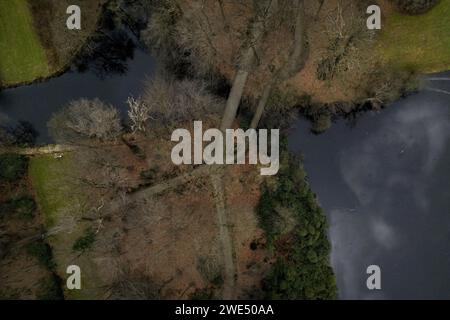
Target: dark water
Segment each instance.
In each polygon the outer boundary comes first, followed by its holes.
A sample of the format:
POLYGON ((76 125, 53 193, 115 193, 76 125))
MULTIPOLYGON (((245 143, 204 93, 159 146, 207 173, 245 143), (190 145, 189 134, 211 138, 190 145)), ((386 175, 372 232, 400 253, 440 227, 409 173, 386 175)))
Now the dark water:
MULTIPOLYGON (((358 120, 354 128, 344 121, 340 121, 324 134, 316 136, 309 133, 309 124, 300 119, 290 134, 290 149, 303 153, 310 182, 329 218, 329 234, 332 245, 332 262, 338 281, 339 297, 345 299, 369 299, 450 298, 450 95, 425 91, 397 102, 379 114, 367 113, 358 120), (381 266, 381 290, 369 291, 366 286, 366 268, 373 264, 381 266)), ((450 81, 429 84, 450 91, 450 81)))
MULTIPOLYGON (((290 136, 291 150, 302 151, 312 186, 329 217, 332 248, 332 261, 337 278, 341 298, 450 298, 450 110, 450 95, 430 92, 422 92, 399 102, 379 114, 366 113, 353 128, 341 120, 324 134, 317 136, 309 134, 309 124, 304 120, 299 120, 290 136), (366 290, 366 267, 372 264, 380 265, 382 272, 382 291, 375 292, 366 290)), ((99 78, 96 72, 90 69, 83 73, 72 71, 46 82, 0 92, 0 125, 21 120, 29 121, 40 134, 37 142, 49 142, 46 124, 52 113, 74 99, 97 97, 124 110, 127 97, 131 95, 140 96, 145 78, 154 74, 156 64, 155 59, 137 48, 132 56, 120 67, 124 73, 106 73, 105 78, 99 78)), ((450 88, 450 82, 443 82, 441 89, 450 88)))
POLYGON ((102 77, 98 77, 98 72, 91 68, 83 73, 75 71, 67 72, 61 76, 42 83, 6 90, 0 92, 0 125, 8 124, 23 120, 30 122, 39 134, 37 141, 42 143, 51 141, 46 124, 53 112, 64 106, 72 100, 82 98, 93 98, 97 97, 104 101, 113 105, 120 109, 125 110, 127 98, 131 95, 137 97, 142 91, 145 79, 155 71, 156 64, 153 58, 140 49, 135 49, 133 56, 124 61, 122 66, 127 70, 123 73, 112 72, 102 77))

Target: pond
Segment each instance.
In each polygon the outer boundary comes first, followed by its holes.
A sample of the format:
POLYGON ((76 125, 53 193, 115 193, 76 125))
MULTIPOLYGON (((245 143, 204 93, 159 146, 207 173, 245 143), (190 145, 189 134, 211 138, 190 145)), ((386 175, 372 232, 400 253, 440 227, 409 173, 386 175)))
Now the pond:
MULTIPOLYGON (((337 121, 333 127, 324 134, 314 135, 309 132, 309 125, 305 119, 298 120, 289 136, 291 150, 302 153, 311 184, 328 216, 330 226, 329 235, 332 245, 332 264, 337 276, 340 298, 347 299, 420 298, 450 298, 450 128, 449 117, 450 95, 434 92, 424 91, 399 101, 380 113, 366 113, 352 126, 343 120, 337 121), (366 287, 366 267, 373 264, 380 265, 382 273, 382 291, 369 291, 366 287)), ((120 72, 107 72, 99 76, 95 68, 89 68, 83 72, 74 67, 64 74, 44 82, 17 88, 5 90, 0 93, 0 124, 11 123, 21 120, 29 121, 39 133, 38 143, 52 142, 47 131, 46 123, 53 113, 73 99, 97 97, 125 111, 126 100, 129 95, 139 96, 143 88, 144 80, 155 72, 156 61, 143 50, 137 46, 118 68, 120 72)), ((450 81, 439 83, 441 89, 450 89, 450 81)))
MULTIPOLYGON (((97 98, 116 107, 125 113, 127 97, 132 96, 138 97, 142 91, 146 78, 154 73, 156 66, 155 59, 138 46, 122 63, 119 70, 99 73, 98 67, 90 65, 83 73, 74 66, 67 72, 60 76, 41 83, 0 91, 0 125, 9 124, 23 120, 28 121, 39 134, 37 138, 37 143, 47 143, 52 141, 48 134, 47 123, 53 113, 66 105, 71 101, 81 98, 97 98)), ((96 66, 104 68, 106 66, 96 66)))
MULTIPOLYGON (((304 120, 298 120, 289 137, 290 149, 303 154, 305 167, 313 190, 317 193, 320 203, 327 214, 330 227, 329 234, 332 245, 331 261, 338 280, 339 297, 343 299, 450 299, 450 95, 428 91, 423 91, 399 101, 380 113, 366 113, 352 125, 343 120, 338 121, 325 134, 315 135, 309 133, 309 124, 304 120), (381 290, 368 290, 366 284, 367 277, 366 270, 369 265, 378 265, 381 269, 381 290)), ((430 83, 434 87, 450 91, 450 81, 430 83)))

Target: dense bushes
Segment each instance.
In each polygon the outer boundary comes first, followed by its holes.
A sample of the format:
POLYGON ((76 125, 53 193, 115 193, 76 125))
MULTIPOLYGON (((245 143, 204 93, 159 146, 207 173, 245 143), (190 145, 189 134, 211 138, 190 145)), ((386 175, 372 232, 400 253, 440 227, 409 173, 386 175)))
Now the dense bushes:
POLYGON ((49 245, 42 241, 36 241, 28 244, 26 249, 27 249, 28 254, 29 254, 37 258, 41 264, 49 269, 54 269, 55 265, 52 258, 52 253, 51 249, 49 245))
POLYGON ((38 241, 30 242, 26 247, 26 249, 28 254, 37 258, 40 264, 48 269, 51 273, 47 278, 41 278, 38 284, 39 290, 37 298, 41 300, 59 300, 64 298, 61 280, 54 271, 56 267, 56 263, 54 262, 51 248, 48 244, 41 240, 36 240, 38 241))
POLYGON ((37 207, 34 199, 28 196, 23 196, 19 197, 15 197, 11 199, 0 205, 0 213, 9 212, 16 213, 22 218, 30 219, 34 217, 34 214, 37 207))
POLYGON ((429 10, 433 7, 438 4, 440 0, 394 0, 394 2, 399 9, 403 12, 409 14, 420 14, 425 12, 429 10))
POLYGON ((3 180, 9 182, 15 181, 19 179, 23 176, 26 171, 28 162, 26 157, 20 155, 12 154, 2 154, 0 157, 0 180, 3 180))
POLYGON ((329 263, 330 246, 327 236, 327 223, 326 218, 318 204, 314 195, 305 180, 305 174, 300 164, 300 160, 284 151, 285 156, 281 159, 281 169, 274 184, 267 183, 264 187, 258 210, 261 227, 265 230, 270 245, 274 249, 276 261, 267 277, 263 281, 263 288, 268 299, 335 299, 337 290, 334 275, 329 263))

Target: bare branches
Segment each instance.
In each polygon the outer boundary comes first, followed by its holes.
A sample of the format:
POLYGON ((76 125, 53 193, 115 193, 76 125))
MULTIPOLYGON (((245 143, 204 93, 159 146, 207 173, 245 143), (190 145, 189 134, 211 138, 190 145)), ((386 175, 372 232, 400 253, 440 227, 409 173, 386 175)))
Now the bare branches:
POLYGON ((160 76, 156 76, 147 82, 144 95, 142 100, 148 107, 151 111, 151 115, 161 124, 165 126, 169 126, 179 122, 205 119, 217 113, 222 109, 224 102, 208 92, 204 83, 200 81, 184 80, 180 81, 160 76))
POLYGON ((319 61, 317 69, 317 76, 319 80, 330 80, 340 75, 348 81, 348 78, 341 75, 352 73, 351 79, 357 79, 360 73, 367 71, 367 65, 371 60, 367 55, 367 50, 360 50, 369 46, 373 40, 374 33, 366 30, 364 16, 356 14, 360 5, 351 0, 338 0, 336 10, 330 11, 326 17, 324 31, 328 39, 329 44, 324 53, 324 57, 319 61))
POLYGON ((150 109, 148 105, 139 98, 135 100, 132 96, 127 99, 127 103, 129 107, 128 114, 129 118, 132 122, 131 127, 133 133, 140 132, 146 132, 146 126, 147 122, 150 118, 150 109))
POLYGON ((327 24, 327 31, 333 38, 336 37, 340 39, 343 39, 346 35, 346 26, 347 24, 343 16, 343 7, 341 1, 338 1, 336 11, 332 13, 327 16, 328 23, 327 24))
POLYGON ((48 124, 50 131, 57 142, 72 142, 85 139, 95 138, 103 140, 111 140, 117 137, 120 133, 122 129, 120 118, 118 110, 111 106, 104 103, 98 99, 91 100, 85 99, 80 99, 69 103, 69 105, 57 113, 53 115, 48 124))
POLYGON ((294 34, 294 43, 291 54, 279 70, 277 70, 270 82, 265 86, 250 126, 252 128, 257 128, 259 122, 261 118, 267 103, 274 88, 278 83, 282 82, 291 77, 299 71, 304 54, 304 37, 305 33, 304 26, 304 11, 303 0, 294 1, 296 8, 296 14, 294 34))

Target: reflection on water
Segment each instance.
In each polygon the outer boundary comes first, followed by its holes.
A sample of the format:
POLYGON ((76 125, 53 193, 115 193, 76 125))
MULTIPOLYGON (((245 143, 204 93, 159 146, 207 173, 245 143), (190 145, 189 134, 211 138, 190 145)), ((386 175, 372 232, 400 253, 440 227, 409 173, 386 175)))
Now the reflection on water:
POLYGON ((449 95, 425 91, 400 101, 379 114, 369 113, 360 118, 354 128, 341 121, 323 135, 315 136, 308 133, 309 124, 300 119, 290 135, 290 148, 303 154, 305 158, 305 164, 312 186, 329 217, 330 229, 329 234, 332 245, 332 263, 337 276, 340 298, 348 299, 407 298, 450 298, 450 99, 449 95), (366 267, 372 264, 380 265, 382 273, 382 291, 369 291, 366 287, 366 267))
POLYGON ((51 141, 48 133, 46 124, 52 113, 66 105, 72 100, 83 98, 98 98, 123 110, 125 109, 127 97, 131 95, 138 96, 142 91, 145 79, 155 71, 155 60, 141 49, 136 49, 132 58, 127 59, 121 63, 127 70, 123 73, 118 72, 98 77, 98 63, 94 67, 83 73, 72 71, 61 76, 42 83, 6 90, 0 92, 0 125, 10 124, 22 120, 30 122, 39 134, 37 142, 41 143, 51 141))
POLYGON ((82 53, 77 56, 70 71, 61 76, 44 82, 22 87, 0 91, 0 127, 7 127, 10 131, 22 121, 27 121, 38 133, 37 143, 46 143, 51 142, 46 125, 52 114, 59 109, 67 105, 70 101, 82 98, 98 98, 117 107, 123 112, 126 107, 126 100, 130 95, 137 96, 141 93, 147 76, 151 76, 155 70, 156 63, 153 57, 143 50, 136 36, 142 26, 146 25, 143 20, 146 15, 139 4, 121 3, 124 7, 117 11, 106 10, 102 18, 101 26, 84 47, 82 53), (124 25, 122 17, 116 15, 120 12, 128 12, 128 17, 134 17, 124 25))
POLYGON ((105 33, 106 32, 99 33, 85 46, 83 54, 78 57, 74 63, 76 70, 81 73, 83 72, 90 71, 102 79, 115 74, 122 75, 128 71, 128 61, 133 58, 135 43, 128 32, 122 29, 118 29, 105 33))

